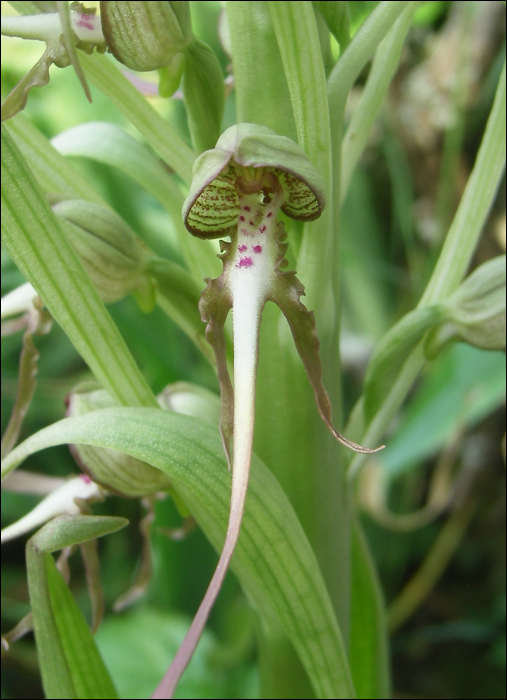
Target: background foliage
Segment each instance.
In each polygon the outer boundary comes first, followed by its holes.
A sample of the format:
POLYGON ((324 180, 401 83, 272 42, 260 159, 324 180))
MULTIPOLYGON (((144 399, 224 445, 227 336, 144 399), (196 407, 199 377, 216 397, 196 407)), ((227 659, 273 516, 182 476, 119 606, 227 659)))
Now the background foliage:
MULTIPOLYGON (((390 609, 395 697, 505 698, 505 473, 500 446, 504 429, 505 356, 457 344, 444 351, 425 371, 398 418, 386 451, 379 457, 386 475, 384 485, 367 469, 359 476, 357 494, 362 519, 390 609), (406 520, 396 517, 423 507, 436 475, 449 472, 455 480, 450 500, 439 516, 410 529, 406 520), (378 497, 389 486, 386 503, 378 497)), ((361 390, 367 361, 376 342, 420 298, 472 167, 489 112, 505 52, 504 9, 500 3, 429 2, 417 14, 386 102, 344 202, 341 248, 343 307, 341 347, 344 378, 344 415, 348 415, 361 390)), ((177 527, 181 520, 171 499, 158 503, 152 541, 155 563, 155 578, 144 600, 122 615, 108 614, 96 638, 121 697, 146 697, 166 668, 159 648, 176 649, 211 577, 217 556, 199 529, 179 543, 165 537, 164 528, 177 527)), ((254 698, 258 693, 253 617, 233 575, 229 573, 192 670, 182 681, 178 697, 254 698)), ((142 315, 131 296, 108 308, 155 394, 174 381, 189 381, 219 392, 212 369, 180 329, 157 308, 151 315, 142 315)), ((72 162, 144 240, 160 255, 181 263, 177 238, 165 211, 152 196, 114 168, 75 157, 72 162)), ((116 123, 135 133, 120 112, 92 85, 93 105, 86 103, 73 71, 52 68, 50 85, 31 93, 25 113, 49 138, 84 122, 98 120, 116 123)), ((40 352, 39 379, 22 438, 63 417, 66 394, 90 373, 60 328, 54 325, 51 333, 36 340, 40 352)), ((100 541, 101 569, 108 605, 129 586, 141 546, 136 524, 142 515, 138 500, 109 499, 107 513, 129 518, 131 526, 100 541)), ((24 550, 17 541, 4 545, 2 571, 3 629, 10 628, 28 610, 24 550)), ((18 641, 4 659, 2 698, 42 697, 32 638, 18 641)), ((40 56, 40 45, 10 38, 2 65, 3 98, 40 56)), ((505 186, 501 187, 474 259, 473 267, 505 251, 505 186)), ((14 400, 20 345, 19 334, 2 341, 2 426, 7 422, 14 400)), ((215 49, 225 73, 229 59, 218 42, 216 31, 220 2, 192 2, 194 32, 215 49)), ((37 454, 25 467, 44 474, 64 475, 78 470, 66 447, 37 454)), ((189 141, 182 102, 151 97, 152 104, 189 141)), ((7 524, 23 515, 35 501, 28 496, 2 492, 2 520, 7 524)), ((2 253, 2 295, 24 281, 7 255, 2 253)), ((72 588, 82 608, 89 614, 81 564, 74 558, 72 588)), ((351 4, 353 28, 357 28, 377 2, 355 2, 351 4)), ((365 70, 349 98, 351 107, 359 99, 367 74, 365 70)), ((224 128, 234 123, 234 93, 226 106, 224 128)))

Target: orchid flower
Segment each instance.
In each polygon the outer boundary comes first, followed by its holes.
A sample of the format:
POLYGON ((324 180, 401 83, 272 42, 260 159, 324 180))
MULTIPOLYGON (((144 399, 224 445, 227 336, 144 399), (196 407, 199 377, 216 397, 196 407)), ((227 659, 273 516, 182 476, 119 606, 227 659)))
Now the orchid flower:
POLYGON ((250 124, 240 124, 226 130, 213 149, 205 152, 195 161, 190 192, 183 206, 183 216, 186 227, 196 237, 207 239, 230 235, 231 242, 221 241, 223 272, 218 279, 208 280, 199 304, 202 320, 207 323, 206 337, 214 349, 221 392, 221 434, 232 475, 230 514, 225 543, 216 569, 204 598, 188 632, 168 671, 152 697, 157 698, 172 697, 174 690, 196 647, 225 576, 239 536, 248 483, 253 441, 256 373, 259 347, 259 333, 262 311, 267 301, 275 301, 287 319, 299 354, 313 388, 317 405, 322 418, 335 438, 344 445, 357 452, 370 453, 383 448, 368 449, 346 439, 333 427, 330 400, 322 382, 322 372, 314 316, 300 301, 305 289, 294 272, 281 270, 287 263, 284 257, 288 247, 284 225, 277 217, 280 211, 290 218, 302 221, 312 221, 319 217, 324 205, 323 187, 320 177, 302 149, 287 137, 280 136, 268 128, 250 124), (234 390, 231 383, 226 362, 224 324, 230 308, 233 312, 234 390))

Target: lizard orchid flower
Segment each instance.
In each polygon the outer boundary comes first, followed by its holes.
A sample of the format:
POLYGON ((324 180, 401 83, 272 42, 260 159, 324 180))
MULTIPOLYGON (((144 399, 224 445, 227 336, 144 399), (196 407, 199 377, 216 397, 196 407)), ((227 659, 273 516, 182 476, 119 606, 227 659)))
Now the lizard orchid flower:
POLYGON ((214 149, 206 151, 195 161, 191 189, 183 207, 183 216, 186 227, 195 236, 206 239, 230 236, 230 242, 221 241, 223 272, 219 278, 207 281, 199 306, 203 321, 207 323, 206 336, 214 350, 221 390, 221 415, 220 426, 224 447, 233 474, 229 522, 222 554, 206 594, 187 634, 171 666, 152 697, 170 698, 194 651, 225 576, 239 535, 247 490, 253 442, 255 389, 261 315, 267 301, 275 301, 287 319, 298 351, 312 385, 320 414, 335 438, 348 447, 362 453, 375 452, 343 437, 332 425, 330 400, 322 383, 322 373, 314 317, 299 300, 305 289, 294 273, 281 270, 287 263, 284 257, 288 247, 284 225, 277 217, 280 211, 292 219, 311 221, 318 218, 324 206, 323 186, 320 177, 302 149, 290 139, 278 135, 268 128, 246 123, 231 127, 221 136, 214 149), (230 309, 233 313, 234 389, 227 370, 224 324, 230 309))

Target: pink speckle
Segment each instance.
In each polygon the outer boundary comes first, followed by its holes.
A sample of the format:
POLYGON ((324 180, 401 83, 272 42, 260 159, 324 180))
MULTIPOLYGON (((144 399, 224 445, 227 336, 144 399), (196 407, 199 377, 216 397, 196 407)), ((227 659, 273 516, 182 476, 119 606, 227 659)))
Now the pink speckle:
POLYGON ((245 217, 241 215, 239 218, 240 221, 245 221, 245 217))
POLYGON ((241 253, 246 251, 248 246, 244 244, 238 246, 238 251, 241 252, 241 253))
POLYGON ((88 475, 84 474, 80 474, 79 476, 86 484, 91 483, 91 479, 88 475))
POLYGON ((249 212, 251 209, 251 207, 250 206, 246 206, 245 205, 244 210, 249 212))
POLYGON ((260 233, 264 233, 266 231, 266 227, 267 226, 263 225, 259 227, 259 231, 260 233))
POLYGON ((249 234, 249 233, 245 228, 241 228, 240 230, 241 234, 245 235, 246 236, 250 235, 249 234))
POLYGON ((249 225, 251 226, 255 226, 254 225, 253 221, 249 221, 249 225))
POLYGON ((257 245, 253 246, 253 252, 257 254, 260 254, 262 251, 262 246, 260 245, 257 245))
POLYGON ((76 26, 83 27, 91 31, 94 29, 94 18, 92 15, 84 14, 80 14, 76 19, 76 26))
POLYGON ((253 266, 253 261, 251 257, 247 256, 247 257, 240 258, 239 262, 236 266, 236 267, 241 268, 248 268, 252 266, 253 266))
POLYGON ((268 212, 267 217, 268 218, 272 216, 272 212, 270 212, 272 211, 268 212))

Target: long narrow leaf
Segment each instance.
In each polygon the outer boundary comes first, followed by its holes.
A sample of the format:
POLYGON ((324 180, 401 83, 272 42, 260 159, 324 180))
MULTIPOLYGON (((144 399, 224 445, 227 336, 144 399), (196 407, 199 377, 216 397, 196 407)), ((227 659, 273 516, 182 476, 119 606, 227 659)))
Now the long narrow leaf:
POLYGON ((341 200, 344 201, 353 171, 366 145, 373 124, 384 102, 386 93, 391 80, 398 67, 402 48, 414 14, 421 3, 412 1, 403 11, 377 49, 368 80, 360 101, 355 110, 343 140, 342 149, 342 165, 341 200))
POLYGON ((164 160, 185 182, 190 183, 195 154, 182 140, 170 125, 148 102, 141 94, 106 56, 81 54, 80 60, 87 77, 105 94, 139 131, 153 148, 164 160))
MULTIPOLYGON (((232 567, 255 606, 260 610, 274 611, 286 633, 296 649, 319 698, 353 698, 354 692, 340 631, 315 557, 294 512, 281 488, 270 472, 258 459, 254 459, 242 530, 233 560, 232 567)), ((221 550, 228 517, 230 493, 230 478, 218 431, 208 424, 184 415, 149 409, 116 408, 97 411, 78 418, 65 419, 33 435, 11 452, 2 465, 2 473, 8 473, 30 454, 49 446, 68 442, 95 445, 119 450, 145 461, 165 472, 215 547, 221 550)))
POLYGON ((115 517, 97 517, 77 515, 64 515, 56 518, 39 530, 26 544, 28 581, 39 661, 46 698, 117 698, 116 691, 100 656, 89 628, 68 587, 57 569, 51 553, 63 548, 114 532, 129 523, 126 519, 115 517))
MULTIPOLYGON (((506 66, 505 60, 492 107, 474 166, 431 278, 418 306, 425 307, 445 299, 459 285, 470 263, 489 211, 504 173, 506 136, 506 66)), ((402 366, 380 408, 365 430, 363 409, 364 403, 362 396, 352 413, 347 429, 353 438, 374 441, 381 438, 412 386, 425 361, 422 344, 419 343, 402 366)), ((351 477, 357 473, 364 461, 361 455, 356 455, 351 463, 349 473, 351 477)))
POLYGON ((1 219, 2 241, 21 271, 38 292, 55 319, 59 322, 98 380, 122 405, 155 406, 156 400, 78 258, 70 245, 25 160, 4 126, 2 124, 2 202, 1 219))
POLYGON ((18 114, 8 121, 8 130, 25 158, 39 184, 45 192, 59 194, 68 197, 86 200, 104 206, 108 206, 105 201, 78 170, 52 146, 49 140, 22 114, 18 114))

